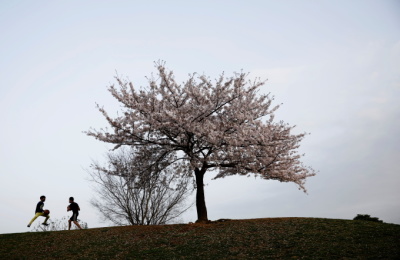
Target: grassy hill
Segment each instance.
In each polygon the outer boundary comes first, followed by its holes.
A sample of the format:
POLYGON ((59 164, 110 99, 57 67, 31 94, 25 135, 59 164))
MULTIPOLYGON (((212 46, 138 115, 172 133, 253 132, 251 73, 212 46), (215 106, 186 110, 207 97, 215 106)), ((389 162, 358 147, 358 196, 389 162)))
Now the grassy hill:
POLYGON ((272 259, 388 259, 400 259, 400 225, 389 224, 364 221, 306 218, 268 218, 264 219, 233 220, 208 224, 187 224, 156 226, 133 226, 102 228, 84 230, 7 234, 0 235, 0 259, 272 259))

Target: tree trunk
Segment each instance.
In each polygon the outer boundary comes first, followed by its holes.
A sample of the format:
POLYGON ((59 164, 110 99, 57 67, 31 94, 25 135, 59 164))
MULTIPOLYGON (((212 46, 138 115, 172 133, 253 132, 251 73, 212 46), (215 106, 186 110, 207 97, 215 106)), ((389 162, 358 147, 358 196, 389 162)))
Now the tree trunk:
POLYGON ((204 194, 204 183, 203 178, 204 180, 205 169, 198 170, 200 169, 196 168, 195 167, 196 187, 197 185, 196 194, 196 202, 197 214, 198 218, 196 222, 199 223, 203 223, 208 222, 207 211, 204 194))

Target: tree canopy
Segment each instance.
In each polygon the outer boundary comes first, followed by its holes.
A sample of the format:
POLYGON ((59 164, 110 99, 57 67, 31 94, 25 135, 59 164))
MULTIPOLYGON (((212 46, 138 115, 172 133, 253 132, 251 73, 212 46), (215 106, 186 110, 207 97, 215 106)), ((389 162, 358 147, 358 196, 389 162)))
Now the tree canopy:
POLYGON ((189 173, 187 168, 181 163, 176 162, 173 154, 163 157, 161 155, 162 151, 149 146, 141 147, 138 150, 131 146, 131 149, 120 149, 117 151, 107 153, 107 161, 106 166, 94 161, 88 171, 90 177, 90 181, 95 184, 94 189, 96 196, 91 200, 91 204, 99 211, 103 219, 111 222, 117 225, 149 225, 166 224, 176 220, 192 205, 186 206, 185 201, 192 192, 191 178, 186 178, 189 173))
POLYGON ((300 142, 306 134, 291 134, 292 127, 282 121, 274 122, 274 113, 280 106, 272 106, 273 97, 269 94, 263 96, 257 92, 265 82, 259 79, 247 80, 248 73, 235 73, 230 77, 225 77, 224 72, 214 81, 203 75, 192 74, 187 81, 180 84, 176 82, 173 72, 166 69, 163 62, 156 63, 157 75, 148 78, 149 86, 137 88, 126 79, 115 77, 119 87, 112 85, 109 89, 113 97, 123 104, 122 115, 112 118, 103 107, 98 106, 113 130, 89 130, 87 134, 105 142, 115 144, 115 148, 126 145, 139 147, 149 145, 158 147, 167 153, 175 153, 179 160, 188 162, 195 174, 197 186, 196 206, 197 204, 198 221, 208 221, 204 198, 203 179, 205 172, 212 169, 217 172, 215 179, 237 174, 242 175, 254 174, 265 179, 296 183, 301 190, 306 191, 304 184, 307 177, 315 175, 313 168, 304 166, 300 160, 302 156, 297 151, 300 142))

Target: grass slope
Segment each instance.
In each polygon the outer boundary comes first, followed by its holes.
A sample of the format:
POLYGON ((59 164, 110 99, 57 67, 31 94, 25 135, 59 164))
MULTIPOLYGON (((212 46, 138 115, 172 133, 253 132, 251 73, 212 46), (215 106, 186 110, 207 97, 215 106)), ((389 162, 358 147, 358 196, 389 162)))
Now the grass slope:
POLYGON ((341 220, 309 218, 268 218, 266 219, 234 220, 209 224, 187 224, 156 226, 133 226, 102 228, 84 230, 7 234, 0 235, 0 259, 272 259, 297 259, 301 258, 310 259, 400 259, 400 225, 388 224, 365 221, 341 220))

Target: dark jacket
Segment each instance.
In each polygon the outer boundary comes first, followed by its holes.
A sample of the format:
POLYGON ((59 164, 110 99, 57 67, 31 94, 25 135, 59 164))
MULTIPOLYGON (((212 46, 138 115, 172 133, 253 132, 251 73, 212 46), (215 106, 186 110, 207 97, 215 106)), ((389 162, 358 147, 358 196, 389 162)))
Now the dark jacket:
POLYGON ((37 213, 41 213, 45 210, 43 210, 44 204, 42 201, 39 201, 37 205, 35 210, 35 214, 37 213))

